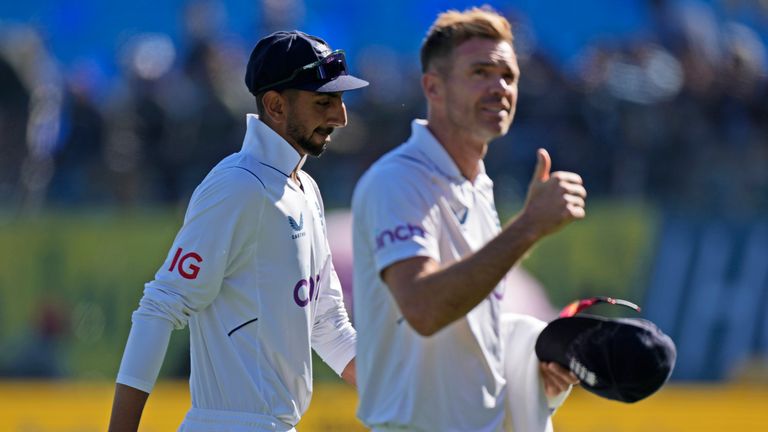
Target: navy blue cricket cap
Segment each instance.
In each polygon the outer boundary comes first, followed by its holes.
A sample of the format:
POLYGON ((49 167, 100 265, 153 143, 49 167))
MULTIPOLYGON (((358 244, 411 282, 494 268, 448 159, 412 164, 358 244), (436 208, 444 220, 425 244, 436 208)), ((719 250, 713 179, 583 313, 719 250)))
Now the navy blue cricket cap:
POLYGON ((250 56, 245 77, 245 82, 250 92, 255 95, 271 90, 298 89, 324 93, 339 92, 357 89, 367 86, 369 82, 349 75, 344 52, 340 50, 332 51, 328 44, 321 38, 295 30, 293 31, 277 31, 261 39, 254 48, 250 56))
POLYGON ((676 359, 676 349, 672 339, 650 321, 638 318, 609 318, 584 314, 555 319, 547 325, 538 337, 535 348, 538 358, 545 362, 556 362, 572 371, 579 379, 584 389, 604 398, 629 403, 641 400, 656 392, 670 378, 676 359))

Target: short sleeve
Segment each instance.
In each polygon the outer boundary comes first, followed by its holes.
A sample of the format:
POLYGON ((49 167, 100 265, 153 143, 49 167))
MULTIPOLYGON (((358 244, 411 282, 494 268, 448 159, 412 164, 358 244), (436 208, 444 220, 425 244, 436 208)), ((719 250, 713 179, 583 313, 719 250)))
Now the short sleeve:
POLYGON ((386 166, 384 169, 369 173, 355 192, 352 208, 357 231, 363 236, 373 254, 376 268, 379 272, 395 262, 418 256, 429 257, 439 261, 437 210, 434 197, 430 197, 428 189, 431 181, 416 169, 394 169, 386 166))

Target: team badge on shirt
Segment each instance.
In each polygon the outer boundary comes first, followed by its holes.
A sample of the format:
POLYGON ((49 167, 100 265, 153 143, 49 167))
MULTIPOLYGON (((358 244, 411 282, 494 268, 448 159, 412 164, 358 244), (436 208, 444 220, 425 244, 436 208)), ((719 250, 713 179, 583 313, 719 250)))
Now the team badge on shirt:
POLYGON ((467 219, 469 209, 466 207, 462 207, 459 211, 456 210, 452 208, 452 210, 458 221, 461 225, 464 225, 467 219))
POLYGON ((292 216, 288 216, 288 221, 290 226, 294 232, 291 236, 292 239, 297 239, 306 235, 306 234, 303 230, 304 224, 303 213, 300 213, 300 217, 298 223, 292 216))

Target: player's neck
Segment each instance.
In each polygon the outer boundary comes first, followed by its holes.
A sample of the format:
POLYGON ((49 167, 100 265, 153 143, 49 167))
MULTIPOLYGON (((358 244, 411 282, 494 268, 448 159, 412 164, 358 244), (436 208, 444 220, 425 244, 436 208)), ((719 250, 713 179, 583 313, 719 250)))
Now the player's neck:
POLYGON ((449 122, 443 122, 438 118, 432 118, 430 117, 428 121, 428 128, 438 141, 445 149, 458 168, 462 175, 473 183, 480 171, 480 162, 484 157, 488 148, 488 141, 479 140, 473 136, 468 134, 461 130, 453 127, 449 122))

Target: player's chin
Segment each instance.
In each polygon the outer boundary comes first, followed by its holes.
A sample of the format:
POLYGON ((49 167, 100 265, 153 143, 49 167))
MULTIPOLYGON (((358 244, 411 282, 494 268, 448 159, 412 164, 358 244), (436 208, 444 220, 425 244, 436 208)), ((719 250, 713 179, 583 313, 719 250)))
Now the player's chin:
POLYGON ((495 138, 506 134, 510 128, 511 122, 511 118, 507 115, 490 115, 484 112, 480 117, 479 122, 484 130, 495 138))
POLYGON ((510 125, 506 122, 484 122, 482 128, 488 138, 489 139, 493 139, 498 138, 507 134, 510 125))
POLYGON ((326 140, 328 141, 323 141, 319 143, 312 143, 314 144, 307 149, 307 150, 309 154, 315 157, 319 157, 324 153, 327 148, 327 145, 330 140, 326 140))
POLYGON ((323 140, 317 139, 314 135, 306 139, 299 142, 300 146, 305 153, 311 156, 318 157, 326 150, 329 140, 323 140))

